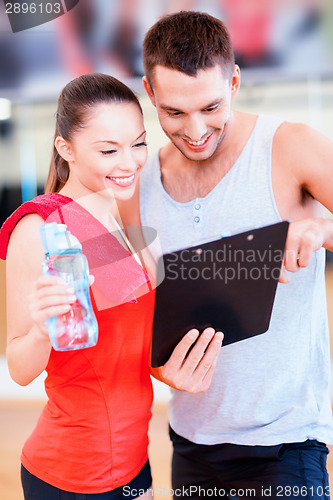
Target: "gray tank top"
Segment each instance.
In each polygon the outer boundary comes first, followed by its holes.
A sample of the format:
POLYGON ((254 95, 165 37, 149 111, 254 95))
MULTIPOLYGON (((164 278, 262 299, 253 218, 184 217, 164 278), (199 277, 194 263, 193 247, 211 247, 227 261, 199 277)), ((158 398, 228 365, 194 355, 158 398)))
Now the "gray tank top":
MULTIPOLYGON (((231 443, 249 445, 270 445, 314 439, 332 444, 333 433, 331 403, 329 394, 330 364, 329 337, 327 317, 324 272, 326 252, 322 249, 314 253, 308 267, 291 276, 291 283, 278 285, 270 326, 267 333, 222 348, 211 385, 206 392, 194 395, 173 389, 170 410, 170 424, 178 434, 198 444, 231 443)), ((156 228, 164 253, 187 247, 203 240, 216 238, 226 233, 233 234, 251 228, 263 226, 281 221, 273 194, 271 179, 271 154, 273 137, 282 120, 278 118, 259 115, 253 132, 239 157, 231 169, 207 196, 185 203, 176 202, 167 194, 162 185, 158 155, 151 158, 141 174, 140 200, 142 224, 156 228)))

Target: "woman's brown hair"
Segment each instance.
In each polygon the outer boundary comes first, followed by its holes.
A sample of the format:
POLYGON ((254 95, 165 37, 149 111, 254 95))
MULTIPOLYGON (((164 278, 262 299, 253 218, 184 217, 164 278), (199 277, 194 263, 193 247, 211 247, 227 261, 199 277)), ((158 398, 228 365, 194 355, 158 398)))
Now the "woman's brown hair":
MULTIPOLYGON (((124 84, 112 76, 98 73, 93 73, 80 76, 66 85, 59 96, 56 117, 56 126, 54 139, 59 136, 63 137, 66 141, 71 141, 74 133, 85 125, 88 113, 91 108, 102 103, 133 103, 137 105, 142 112, 140 104, 135 94, 124 84)), ((59 192, 66 182, 69 175, 69 163, 60 156, 55 146, 53 144, 53 153, 48 176, 45 187, 45 192, 59 192)))

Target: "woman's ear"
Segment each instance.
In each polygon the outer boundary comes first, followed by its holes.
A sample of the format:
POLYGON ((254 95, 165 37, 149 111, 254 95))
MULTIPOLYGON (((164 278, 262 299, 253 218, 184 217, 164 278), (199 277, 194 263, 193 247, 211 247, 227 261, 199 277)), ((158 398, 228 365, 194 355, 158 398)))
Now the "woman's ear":
POLYGON ((55 140, 54 144, 59 154, 62 158, 68 162, 70 162, 74 161, 73 152, 72 153, 72 148, 69 142, 64 139, 63 137, 59 136, 55 138, 55 140))

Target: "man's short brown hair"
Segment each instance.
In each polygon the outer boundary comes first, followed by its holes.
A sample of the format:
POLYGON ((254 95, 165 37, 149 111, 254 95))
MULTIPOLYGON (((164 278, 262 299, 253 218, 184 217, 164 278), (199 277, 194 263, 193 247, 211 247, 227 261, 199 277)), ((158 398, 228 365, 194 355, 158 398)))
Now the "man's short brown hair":
POLYGON ((198 70, 210 68, 220 64, 226 75, 231 78, 235 62, 230 35, 223 22, 206 13, 195 11, 181 11, 170 15, 166 15, 159 19, 149 30, 144 38, 142 55, 145 73, 149 83, 152 87, 154 69, 156 65, 160 65, 183 72, 191 76, 195 76, 198 70))

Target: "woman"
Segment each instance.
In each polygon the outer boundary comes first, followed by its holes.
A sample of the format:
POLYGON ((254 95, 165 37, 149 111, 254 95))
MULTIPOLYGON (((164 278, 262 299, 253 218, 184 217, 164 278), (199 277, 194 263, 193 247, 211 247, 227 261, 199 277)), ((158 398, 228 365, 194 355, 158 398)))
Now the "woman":
POLYGON ((22 482, 25 499, 114 499, 143 497, 152 496, 150 470, 147 453, 147 435, 152 399, 152 391, 148 368, 148 359, 154 297, 148 275, 116 221, 116 200, 126 201, 133 195, 138 177, 147 157, 142 110, 134 93, 115 78, 101 74, 90 74, 75 79, 63 89, 58 102, 53 158, 47 183, 46 194, 24 204, 7 219, 0 232, 1 259, 7 259, 8 364, 12 378, 21 385, 27 385, 46 369, 47 373, 45 384, 48 401, 33 432, 24 445, 22 453, 22 482), (56 276, 41 276, 41 264, 44 254, 39 235, 40 226, 46 222, 55 221, 67 224, 68 228, 81 242, 95 281, 92 287, 92 301, 99 328, 99 338, 96 346, 74 351, 60 352, 52 350, 45 321, 52 316, 66 313, 75 301, 74 290, 66 287, 56 276))

